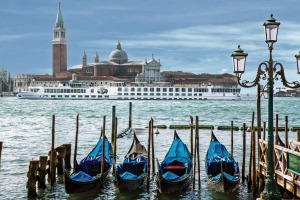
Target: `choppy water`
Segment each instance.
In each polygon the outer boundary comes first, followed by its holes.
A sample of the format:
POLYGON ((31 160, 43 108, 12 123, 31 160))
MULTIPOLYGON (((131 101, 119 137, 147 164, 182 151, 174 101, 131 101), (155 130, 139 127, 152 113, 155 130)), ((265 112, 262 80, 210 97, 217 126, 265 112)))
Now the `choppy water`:
MULTIPOLYGON (((75 137, 76 113, 79 112, 79 138, 77 160, 81 159, 93 148, 99 137, 102 124, 102 116, 106 114, 106 133, 110 139, 112 106, 116 105, 116 114, 118 118, 118 133, 128 127, 129 101, 124 100, 120 101, 73 100, 20 100, 13 97, 0 98, 0 141, 3 141, 2 157, 0 173, 0 199, 27 199, 26 183, 29 160, 36 159, 41 155, 46 155, 51 147, 51 135, 52 115, 55 114, 55 147, 65 143, 71 143, 73 152, 75 137)), ((133 128, 145 128, 151 116, 154 120, 154 124, 172 125, 177 124, 188 124, 190 115, 199 116, 200 124, 215 126, 215 136, 230 150, 230 131, 217 131, 216 126, 229 125, 232 120, 235 126, 241 127, 243 123, 250 124, 252 112, 256 110, 256 101, 254 97, 240 101, 154 101, 132 101, 133 109, 133 116, 132 120, 133 128)), ((207 187, 204 159, 210 139, 209 130, 200 130, 201 190, 189 191, 172 195, 158 195, 154 181, 151 182, 149 193, 145 190, 124 194, 118 192, 113 183, 113 177, 110 175, 104 189, 100 191, 78 195, 69 195, 65 193, 62 177, 58 177, 57 183, 53 189, 48 184, 45 190, 38 189, 39 199, 164 199, 252 199, 251 194, 246 185, 241 184, 235 192, 225 194, 215 193, 207 187)), ((300 98, 274 98, 274 115, 279 114, 279 125, 284 127, 284 119, 285 115, 289 116, 289 127, 300 126, 299 109, 300 98)), ((166 129, 155 135, 155 156, 161 161, 166 153, 172 141, 174 130, 166 129)), ((234 154, 241 167, 242 159, 242 131, 234 131, 234 154)), ((131 144, 132 136, 127 136, 118 140, 118 164, 131 144)), ((177 130, 178 134, 189 147, 189 130, 177 130)), ((267 100, 262 100, 262 121, 267 121, 267 100)), ((142 133, 137 135, 142 144, 147 145, 147 135, 142 133)), ((291 132, 290 137, 295 138, 295 133, 291 132)), ((247 142, 251 141, 248 134, 247 142)))

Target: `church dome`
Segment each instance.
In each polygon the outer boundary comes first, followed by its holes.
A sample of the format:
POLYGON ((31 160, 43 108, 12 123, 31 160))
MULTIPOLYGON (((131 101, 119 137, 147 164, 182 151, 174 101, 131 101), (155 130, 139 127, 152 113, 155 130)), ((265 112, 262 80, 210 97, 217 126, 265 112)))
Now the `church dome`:
POLYGON ((126 52, 122 50, 120 42, 118 42, 116 49, 111 52, 109 57, 109 61, 119 64, 120 64, 124 63, 128 61, 128 57, 126 52))

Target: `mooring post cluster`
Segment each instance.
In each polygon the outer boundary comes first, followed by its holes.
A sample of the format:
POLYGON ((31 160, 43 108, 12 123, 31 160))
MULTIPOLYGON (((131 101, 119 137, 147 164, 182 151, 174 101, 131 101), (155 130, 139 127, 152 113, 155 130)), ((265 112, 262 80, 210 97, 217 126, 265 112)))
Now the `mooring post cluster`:
POLYGON ((33 198, 37 196, 36 183, 38 183, 38 188, 46 188, 46 175, 48 175, 48 182, 49 180, 52 187, 56 181, 56 171, 58 175, 63 175, 64 171, 71 168, 70 159, 71 161, 71 144, 63 144, 54 149, 54 127, 55 117, 53 114, 52 119, 52 140, 51 149, 48 156, 40 156, 38 160, 31 160, 29 163, 29 167, 27 175, 27 195, 29 198, 33 198))

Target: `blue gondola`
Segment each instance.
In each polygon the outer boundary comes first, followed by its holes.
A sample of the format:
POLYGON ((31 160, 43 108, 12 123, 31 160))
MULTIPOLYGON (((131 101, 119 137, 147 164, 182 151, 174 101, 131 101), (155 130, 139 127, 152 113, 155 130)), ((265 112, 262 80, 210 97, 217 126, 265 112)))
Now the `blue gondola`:
POLYGON ((147 169, 147 152, 146 148, 142 145, 136 136, 135 132, 134 131, 133 140, 131 146, 122 163, 117 166, 115 177, 115 182, 120 192, 127 192, 141 188, 143 185, 147 176, 146 177, 147 169))
POLYGON ((158 175, 156 180, 159 192, 163 194, 171 193, 183 190, 190 186, 192 179, 192 160, 190 152, 186 146, 179 137, 175 130, 174 135, 174 139, 170 148, 163 161, 160 164, 157 159, 158 175))
POLYGON ((105 136, 104 145, 105 143, 104 156, 105 159, 104 164, 104 172, 102 177, 100 176, 102 159, 102 137, 100 137, 97 143, 91 152, 83 159, 82 159, 80 163, 75 165, 74 172, 69 175, 68 176, 66 172, 64 176, 65 178, 65 189, 68 194, 84 192, 97 188, 101 188, 103 186, 103 182, 106 177, 109 173, 111 169, 112 165, 112 156, 111 151, 112 149, 111 144, 105 136))
POLYGON ((230 154, 225 147, 225 146, 220 143, 211 131, 211 139, 208 150, 206 156, 205 164, 206 168, 206 172, 209 178, 209 182, 216 191, 223 192, 229 192, 234 190, 240 181, 239 169, 238 164, 230 154))

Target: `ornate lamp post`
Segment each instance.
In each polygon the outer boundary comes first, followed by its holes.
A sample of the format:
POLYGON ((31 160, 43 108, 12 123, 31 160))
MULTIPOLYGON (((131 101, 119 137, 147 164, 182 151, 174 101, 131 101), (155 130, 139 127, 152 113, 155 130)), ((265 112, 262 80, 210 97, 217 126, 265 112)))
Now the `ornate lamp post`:
MULTIPOLYGON (((259 64, 255 80, 251 82, 246 80, 241 81, 241 77, 245 70, 246 58, 248 54, 243 51, 238 45, 238 47, 231 56, 233 63, 233 71, 237 76, 238 84, 243 87, 248 88, 253 87, 259 84, 260 79, 267 80, 267 87, 269 96, 268 101, 268 132, 267 139, 268 143, 267 162, 267 177, 265 186, 264 190, 261 194, 261 199, 281 199, 281 195, 277 190, 276 182, 274 178, 274 159, 273 155, 274 151, 273 119, 273 106, 274 80, 278 80, 280 76, 282 82, 285 87, 294 88, 300 88, 300 84, 298 81, 288 82, 285 77, 284 73, 284 69, 282 64, 278 62, 274 62, 272 56, 273 45, 277 40, 278 30, 280 23, 275 20, 271 14, 270 18, 265 21, 263 25, 265 32, 265 41, 268 45, 269 53, 269 60, 263 62, 259 64)), ((294 57, 296 57, 298 74, 300 74, 300 51, 299 54, 294 57)))

